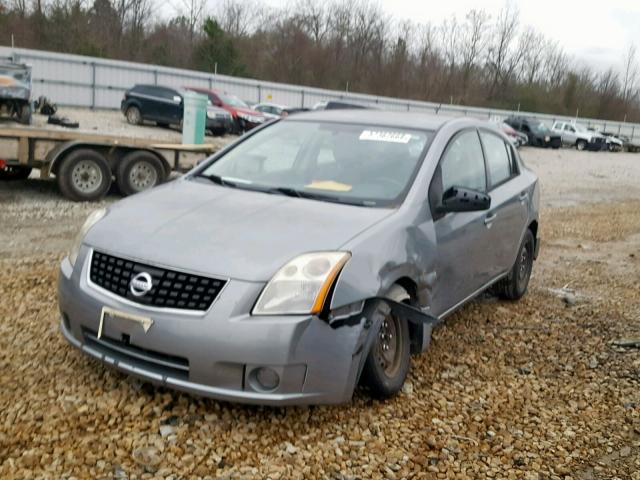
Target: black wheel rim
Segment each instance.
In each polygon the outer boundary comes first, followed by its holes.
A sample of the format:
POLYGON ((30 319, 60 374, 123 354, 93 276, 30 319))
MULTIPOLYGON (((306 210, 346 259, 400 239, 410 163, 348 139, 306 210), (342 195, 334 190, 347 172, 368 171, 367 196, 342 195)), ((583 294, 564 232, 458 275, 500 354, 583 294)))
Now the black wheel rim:
POLYGON ((518 285, 521 291, 527 286, 532 268, 533 254, 533 250, 531 242, 526 242, 521 249, 518 259, 517 276, 518 285))
POLYGON ((376 352, 376 361, 384 373, 389 378, 393 378, 399 371, 402 361, 402 344, 400 320, 393 315, 389 314, 385 318, 382 323, 378 336, 375 352, 376 352))

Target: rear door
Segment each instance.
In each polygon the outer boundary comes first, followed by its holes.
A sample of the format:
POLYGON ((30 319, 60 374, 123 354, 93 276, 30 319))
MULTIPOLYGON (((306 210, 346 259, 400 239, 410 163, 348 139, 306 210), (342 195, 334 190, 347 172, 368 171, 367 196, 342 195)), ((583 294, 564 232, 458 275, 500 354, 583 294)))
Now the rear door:
POLYGON ((571 124, 565 123, 564 128, 562 135, 562 139, 564 144, 570 145, 574 145, 576 142, 578 137, 577 136, 576 129, 571 124))
POLYGON ((182 96, 176 90, 159 86, 158 91, 158 98, 159 111, 157 120, 160 122, 170 124, 178 124, 182 118, 183 114, 182 96))
POLYGON ((485 221, 488 238, 488 247, 485 253, 488 266, 488 278, 492 279, 507 271, 513 266, 517 252, 528 218, 528 209, 529 197, 532 193, 526 180, 521 176, 513 147, 499 135, 489 130, 481 130, 480 135, 487 164, 488 192, 491 198, 491 206, 485 221))
POLYGON ((489 262, 485 252, 490 248, 488 230, 485 224, 487 211, 438 213, 434 209, 441 201, 443 192, 453 186, 464 187, 485 192, 487 188, 487 182, 484 157, 477 129, 468 129, 460 132, 453 137, 442 156, 429 188, 429 202, 431 207, 437 244, 436 280, 432 300, 432 313, 439 316, 444 314, 469 297, 489 280, 489 262))

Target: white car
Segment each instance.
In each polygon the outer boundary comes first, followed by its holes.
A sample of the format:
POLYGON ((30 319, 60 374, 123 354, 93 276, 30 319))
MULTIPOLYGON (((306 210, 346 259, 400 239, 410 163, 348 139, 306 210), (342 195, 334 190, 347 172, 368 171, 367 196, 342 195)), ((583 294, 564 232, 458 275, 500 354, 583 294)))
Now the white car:
POLYGON ((268 119, 276 119, 288 115, 288 111, 290 107, 284 105, 264 102, 265 103, 259 103, 253 106, 254 109, 263 113, 264 116, 268 119))

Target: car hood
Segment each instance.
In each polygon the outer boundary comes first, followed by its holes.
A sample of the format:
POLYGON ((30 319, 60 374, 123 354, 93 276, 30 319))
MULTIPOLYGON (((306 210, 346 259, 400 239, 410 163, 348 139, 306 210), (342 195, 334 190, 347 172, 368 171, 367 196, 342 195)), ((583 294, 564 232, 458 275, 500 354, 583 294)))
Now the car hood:
POLYGON ((346 242, 392 213, 395 210, 354 206, 223 187, 197 180, 181 179, 121 201, 111 206, 107 215, 88 232, 84 243, 90 247, 116 255, 140 261, 208 275, 253 281, 268 281, 278 269, 291 259, 306 252, 340 249, 346 242))
POLYGON ((264 117, 264 113, 254 110, 250 108, 236 107, 231 107, 234 111, 238 113, 242 113, 246 115, 248 115, 260 117, 264 117))

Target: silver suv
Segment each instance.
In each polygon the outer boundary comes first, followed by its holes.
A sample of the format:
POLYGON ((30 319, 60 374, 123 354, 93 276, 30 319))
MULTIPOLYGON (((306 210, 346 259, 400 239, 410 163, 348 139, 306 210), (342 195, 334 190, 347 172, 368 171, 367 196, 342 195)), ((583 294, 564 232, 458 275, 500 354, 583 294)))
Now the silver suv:
POLYGON ((575 146, 577 150, 581 151, 586 149, 593 150, 601 150, 605 144, 605 140, 604 136, 589 130, 580 124, 561 121, 557 121, 553 124, 552 131, 560 135, 562 139, 563 144, 569 146, 575 146))

